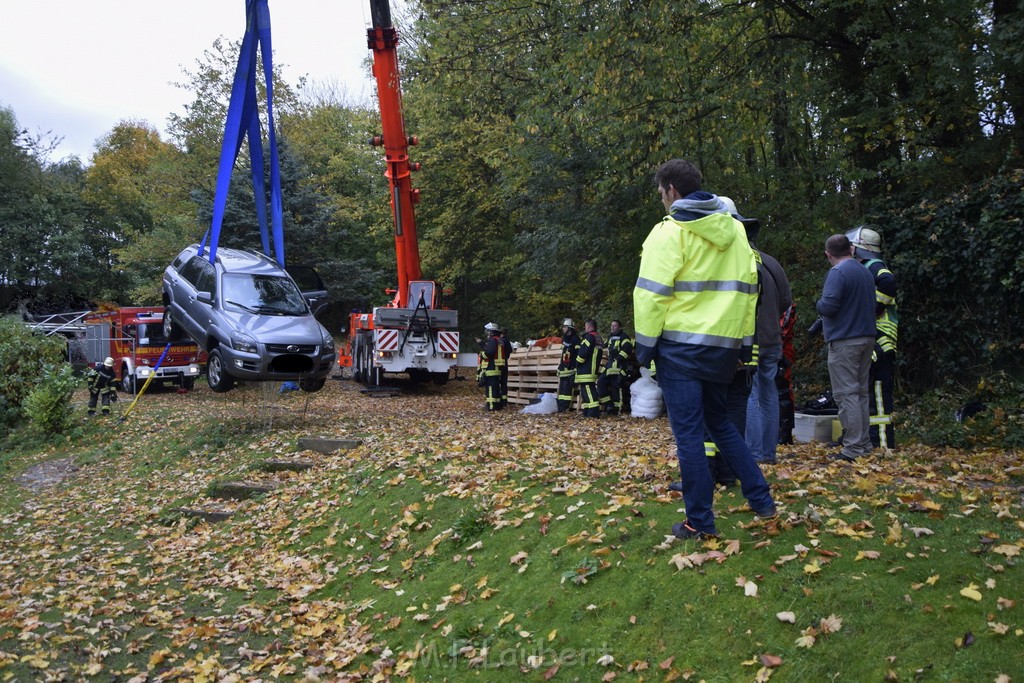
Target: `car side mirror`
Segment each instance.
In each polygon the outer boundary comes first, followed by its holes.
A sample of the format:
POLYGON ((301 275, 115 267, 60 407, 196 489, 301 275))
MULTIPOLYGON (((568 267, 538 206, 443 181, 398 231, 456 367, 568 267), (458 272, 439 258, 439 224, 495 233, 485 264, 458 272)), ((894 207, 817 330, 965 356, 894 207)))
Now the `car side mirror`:
POLYGON ((212 305, 213 298, 211 292, 202 291, 198 291, 196 297, 198 301, 208 305, 212 305))

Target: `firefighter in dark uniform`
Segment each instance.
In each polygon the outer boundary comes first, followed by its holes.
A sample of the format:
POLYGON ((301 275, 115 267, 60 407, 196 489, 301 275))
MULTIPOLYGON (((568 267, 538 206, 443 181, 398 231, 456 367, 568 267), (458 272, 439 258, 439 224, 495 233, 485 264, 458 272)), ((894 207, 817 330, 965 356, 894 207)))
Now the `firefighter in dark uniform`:
POLYGON ((874 447, 888 450, 897 447, 892 420, 896 352, 898 329, 895 276, 881 259, 881 238, 878 232, 862 224, 846 234, 854 249, 854 255, 871 273, 874 278, 876 291, 876 340, 869 377, 870 439, 874 447))
POLYGON ((487 338, 481 341, 480 360, 478 375, 485 392, 485 406, 487 411, 499 411, 503 406, 501 399, 501 368, 504 363, 504 347, 502 343, 500 328, 494 323, 487 323, 484 328, 487 334, 487 338))
POLYGON ((621 321, 613 320, 610 325, 610 331, 606 346, 608 356, 604 372, 598 380, 598 389, 601 407, 603 411, 611 415, 617 415, 621 413, 623 408, 623 387, 628 370, 628 365, 634 346, 633 340, 622 330, 621 321))
POLYGON ((597 389, 597 385, 599 374, 602 368, 602 348, 596 332, 597 324, 595 320, 590 319, 585 322, 585 330, 578 347, 575 363, 575 375, 574 382, 580 393, 582 413, 584 417, 600 417, 600 404, 597 389))
POLYGON ((564 318, 562 325, 562 352, 557 371, 559 382, 557 400, 558 412, 564 412, 571 407, 575 383, 576 359, 580 338, 577 333, 572 319, 564 318))
POLYGON ((111 357, 107 357, 102 364, 96 363, 93 368, 87 371, 86 378, 90 397, 88 404, 88 415, 95 416, 98 399, 101 400, 102 406, 101 410, 103 415, 108 415, 110 411, 110 404, 112 396, 116 391, 116 374, 113 368, 114 362, 111 357))

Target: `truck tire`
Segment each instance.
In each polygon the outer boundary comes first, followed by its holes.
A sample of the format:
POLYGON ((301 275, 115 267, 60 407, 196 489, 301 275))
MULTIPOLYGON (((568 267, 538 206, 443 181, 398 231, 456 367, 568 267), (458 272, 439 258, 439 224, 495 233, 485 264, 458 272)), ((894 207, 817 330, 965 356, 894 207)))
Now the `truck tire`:
POLYGON ((138 387, 135 376, 129 372, 127 366, 122 366, 121 372, 122 376, 121 385, 123 390, 130 395, 136 395, 138 387))
POLYGON ((298 383, 301 390, 305 392, 319 392, 325 385, 326 381, 326 377, 322 377, 318 378, 301 378, 298 383))
POLYGON ((352 358, 352 378, 355 382, 362 383, 365 381, 365 372, 363 364, 362 347, 362 337, 357 335, 353 343, 352 358))
POLYGON ((217 393, 223 393, 231 390, 234 385, 234 378, 228 373, 219 348, 214 348, 209 354, 207 366, 207 379, 211 390, 217 393))

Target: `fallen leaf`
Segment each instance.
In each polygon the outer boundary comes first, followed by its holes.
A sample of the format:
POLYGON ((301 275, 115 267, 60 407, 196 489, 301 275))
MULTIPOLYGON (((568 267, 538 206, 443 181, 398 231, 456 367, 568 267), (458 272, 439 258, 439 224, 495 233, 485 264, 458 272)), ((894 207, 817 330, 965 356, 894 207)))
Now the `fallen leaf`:
POLYGON ((959 594, 964 597, 977 601, 981 601, 983 597, 981 593, 977 590, 979 587, 972 583, 960 590, 959 594))
POLYGON ((784 611, 782 612, 778 612, 776 615, 779 621, 790 623, 795 623, 796 617, 794 612, 788 611, 784 611))
POLYGON ((768 654, 762 654, 760 657, 761 664, 768 668, 775 668, 782 665, 783 661, 779 656, 768 654))

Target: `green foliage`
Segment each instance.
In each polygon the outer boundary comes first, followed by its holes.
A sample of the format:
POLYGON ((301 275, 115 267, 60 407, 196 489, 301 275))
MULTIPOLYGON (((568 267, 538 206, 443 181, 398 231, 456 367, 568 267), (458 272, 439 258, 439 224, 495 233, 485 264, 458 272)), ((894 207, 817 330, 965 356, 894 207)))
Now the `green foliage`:
POLYGON ((48 368, 52 368, 61 362, 65 349, 64 339, 44 336, 31 331, 15 316, 0 317, 0 396, 4 400, 0 405, 5 422, 0 425, 0 429, 11 429, 25 410, 25 402, 36 386, 44 377, 48 368))
POLYGON ((936 386, 941 383, 972 382, 995 369, 1020 370, 1020 350, 1024 341, 1024 253, 1019 249, 1024 235, 1024 196, 1020 189, 1024 179, 1024 170, 1015 169, 957 191, 941 199, 921 201, 903 210, 893 209, 875 218, 886 241, 887 261, 897 277, 899 289, 900 357, 906 373, 918 387, 936 386))
POLYGON ((65 433, 72 426, 73 418, 71 399, 78 383, 76 375, 70 363, 49 363, 44 366, 41 378, 24 400, 23 407, 34 431, 46 435, 65 433))
POLYGON ((997 373, 983 379, 972 389, 961 386, 949 385, 934 389, 900 407, 898 427, 901 439, 933 446, 972 449, 987 448, 1024 449, 1024 414, 1020 399, 1024 394, 1024 381, 1012 377, 1005 373, 997 373), (955 413, 970 402, 980 403, 985 408, 962 422, 956 420, 955 413))

